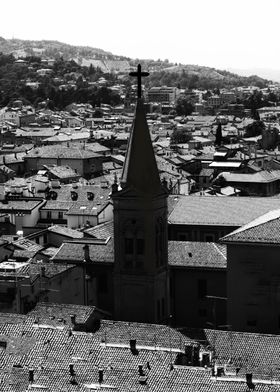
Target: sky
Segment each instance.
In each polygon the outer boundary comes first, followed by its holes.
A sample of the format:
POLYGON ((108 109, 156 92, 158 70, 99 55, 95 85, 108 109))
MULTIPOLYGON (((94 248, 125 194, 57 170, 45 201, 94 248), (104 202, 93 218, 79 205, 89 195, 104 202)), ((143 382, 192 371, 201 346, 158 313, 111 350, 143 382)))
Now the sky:
POLYGON ((91 46, 105 50, 117 55, 143 59, 167 59, 172 62, 209 66, 221 69, 259 69, 263 68, 280 69, 280 53, 278 49, 280 0, 121 0, 10 0, 1 2, 0 8, 1 12, 0 36, 4 38, 16 38, 32 40, 51 39, 75 45, 91 46))

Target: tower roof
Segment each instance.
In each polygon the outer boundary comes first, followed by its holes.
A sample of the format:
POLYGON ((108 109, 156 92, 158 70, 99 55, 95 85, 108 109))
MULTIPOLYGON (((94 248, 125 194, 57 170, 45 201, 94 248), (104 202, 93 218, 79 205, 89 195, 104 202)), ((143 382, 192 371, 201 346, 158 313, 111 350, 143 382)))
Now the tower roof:
POLYGON ((121 181, 123 188, 131 188, 141 193, 149 195, 154 195, 162 191, 160 179, 149 131, 142 99, 138 98, 136 108, 134 120, 128 144, 122 175, 121 181))

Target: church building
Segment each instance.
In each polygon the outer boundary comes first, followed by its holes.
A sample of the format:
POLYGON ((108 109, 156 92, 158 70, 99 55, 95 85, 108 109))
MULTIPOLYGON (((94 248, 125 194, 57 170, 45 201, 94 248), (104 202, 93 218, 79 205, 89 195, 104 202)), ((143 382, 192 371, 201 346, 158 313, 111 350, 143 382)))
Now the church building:
POLYGON ((117 190, 117 183, 113 188, 112 196, 114 209, 114 248, 115 252, 114 265, 114 315, 116 319, 156 323, 166 318, 169 314, 169 279, 168 256, 167 219, 167 202, 168 192, 160 180, 145 114, 142 98, 138 98, 133 126, 132 128, 121 181, 121 190, 117 190))
POLYGON ((226 302, 216 303, 213 298, 226 296, 226 257, 222 248, 211 242, 168 241, 168 200, 169 196, 166 181, 160 179, 145 113, 144 103, 141 97, 141 77, 146 75, 139 64, 137 72, 131 74, 138 77, 138 98, 120 183, 116 179, 112 187, 111 197, 113 204, 113 221, 91 228, 91 236, 78 241, 64 242, 52 260, 56 263, 74 263, 84 269, 85 283, 85 304, 95 306, 111 313, 113 319, 117 320, 164 324, 171 322, 178 326, 204 327, 208 324, 226 324, 226 302))

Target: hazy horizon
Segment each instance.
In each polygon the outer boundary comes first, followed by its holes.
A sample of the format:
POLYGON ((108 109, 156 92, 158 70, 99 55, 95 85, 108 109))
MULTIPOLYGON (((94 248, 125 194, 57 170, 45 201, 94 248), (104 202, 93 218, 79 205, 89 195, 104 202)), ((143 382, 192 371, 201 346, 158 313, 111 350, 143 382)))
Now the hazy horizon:
POLYGON ((265 3, 259 0, 230 0, 226 1, 218 0, 198 0, 194 2, 182 0, 160 1, 108 0, 97 2, 90 0, 81 0, 77 2, 62 0, 58 1, 50 0, 46 3, 30 0, 24 1, 12 0, 1 4, 2 15, 11 16, 2 19, 0 29, 0 36, 6 39, 16 38, 30 40, 56 40, 72 45, 89 46, 102 49, 111 53, 132 58, 168 60, 173 63, 194 64, 222 69, 237 69, 246 71, 252 69, 280 71, 280 56, 276 49, 273 37, 277 37, 278 18, 280 5, 276 0, 267 0, 265 3))

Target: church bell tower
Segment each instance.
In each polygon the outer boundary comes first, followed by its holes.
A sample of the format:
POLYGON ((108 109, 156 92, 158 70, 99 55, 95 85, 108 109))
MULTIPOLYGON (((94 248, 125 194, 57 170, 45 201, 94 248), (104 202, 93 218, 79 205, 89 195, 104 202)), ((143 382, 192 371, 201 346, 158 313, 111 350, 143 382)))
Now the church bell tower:
POLYGON ((114 208, 114 252, 115 256, 114 271, 114 318, 120 320, 156 323, 165 323, 169 315, 169 284, 168 261, 167 212, 167 200, 168 194, 160 180, 141 95, 141 77, 149 74, 140 71, 142 66, 138 65, 138 71, 130 74, 138 77, 138 96, 134 119, 129 140, 121 181, 121 190, 117 190, 115 185, 112 190, 112 196, 114 208))

